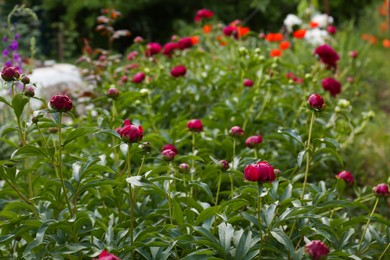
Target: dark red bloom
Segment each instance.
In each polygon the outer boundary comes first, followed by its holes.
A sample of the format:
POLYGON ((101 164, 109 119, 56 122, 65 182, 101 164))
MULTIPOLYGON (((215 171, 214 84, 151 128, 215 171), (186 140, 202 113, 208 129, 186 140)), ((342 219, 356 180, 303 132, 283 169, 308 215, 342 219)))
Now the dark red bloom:
POLYGON ((244 172, 244 178, 249 181, 258 182, 273 182, 276 178, 275 172, 273 167, 265 161, 261 161, 255 164, 250 164, 245 167, 244 172))
POLYGON ((35 91, 33 87, 29 87, 25 89, 24 94, 29 97, 34 97, 35 93, 35 91))
POLYGON ((335 70, 337 67, 337 61, 339 60, 339 56, 335 50, 330 46, 326 44, 320 46, 315 49, 314 54, 318 55, 322 62, 327 65, 327 68, 332 68, 335 70))
POLYGON ((231 36, 233 33, 237 31, 236 27, 229 25, 223 28, 223 34, 227 36, 231 36))
POLYGON ((201 9, 199 10, 198 10, 195 16, 195 21, 197 22, 205 18, 207 18, 208 19, 213 17, 214 16, 214 12, 210 10, 206 9, 201 9))
POLYGON ((307 103, 309 107, 309 108, 313 109, 317 111, 321 111, 326 108, 326 105, 323 98, 319 95, 315 93, 314 93, 309 96, 307 103))
POLYGON ((246 139, 245 143, 247 147, 252 148, 256 147, 258 145, 262 142, 262 136, 260 135, 256 135, 258 136, 251 136, 246 139))
POLYGON ((195 132, 199 132, 203 131, 203 125, 201 121, 202 120, 197 119, 194 119, 190 120, 187 124, 187 128, 191 131, 195 132))
POLYGON ((2 77, 4 81, 12 81, 17 80, 20 76, 20 74, 17 68, 16 67, 8 66, 9 67, 4 67, 1 73, 1 77, 2 77))
POLYGON ((121 137, 124 142, 128 143, 132 143, 137 142, 142 140, 143 136, 143 131, 144 133, 142 126, 138 126, 132 125, 129 119, 125 119, 123 127, 116 130, 117 132, 121 137))
POLYGON ((329 91, 332 96, 335 97, 336 95, 341 93, 341 83, 333 78, 326 78, 322 80, 322 86, 324 90, 329 91))
POLYGON ((50 102, 50 107, 55 110, 59 112, 67 112, 71 110, 72 110, 73 107, 71 99, 66 95, 62 95, 60 94, 53 97, 50 102))
POLYGON ((178 49, 179 49, 179 47, 177 43, 175 42, 169 42, 165 44, 163 48, 163 54, 169 57, 171 57, 173 52, 178 49))
POLYGON ((172 161, 174 158, 176 154, 177 153, 172 150, 168 149, 164 150, 161 153, 164 160, 168 161, 172 161))
POLYGON ((114 255, 109 253, 108 251, 104 250, 103 250, 99 256, 99 258, 97 259, 102 260, 121 260, 120 258, 114 255))
POLYGON ((218 163, 218 167, 223 171, 227 171, 229 168, 230 167, 228 162, 225 160, 220 160, 218 163))
POLYGON ((186 72, 186 67, 182 65, 178 65, 180 66, 176 66, 172 68, 171 72, 171 76, 176 77, 178 77, 185 76, 186 72))
POLYGON ((335 26, 330 25, 330 26, 327 27, 327 32, 332 35, 336 34, 337 30, 335 26))
POLYGON ((252 80, 248 79, 244 79, 243 83, 245 87, 252 87, 254 84, 252 80))
POLYGON ((20 79, 24 85, 31 83, 30 82, 30 78, 26 76, 24 76, 20 79))
POLYGON ((150 57, 157 54, 161 52, 162 48, 160 44, 159 43, 151 42, 146 45, 146 50, 145 55, 148 57, 150 57))
POLYGON ((172 150, 176 155, 178 152, 178 151, 176 147, 172 144, 167 144, 163 146, 162 151, 162 152, 166 150, 172 150))
POLYGON ((379 184, 373 188, 374 193, 376 194, 374 195, 381 196, 385 197, 390 195, 389 190, 389 188, 387 184, 385 183, 381 183, 383 184, 379 184))
POLYGON ((317 260, 326 259, 326 257, 329 253, 329 249, 322 241, 318 240, 314 240, 307 244, 306 243, 305 249, 306 253, 312 258, 310 259, 317 260))
POLYGON ((180 39, 179 39, 177 43, 179 48, 179 49, 183 50, 189 48, 190 48, 194 45, 193 44, 191 37, 184 37, 180 39))
POLYGON ((345 181, 348 184, 352 185, 354 182, 354 178, 352 174, 350 172, 346 171, 341 171, 343 172, 338 173, 336 176, 337 179, 341 179, 345 181))
POLYGON ((145 77, 145 74, 142 72, 137 72, 139 73, 136 73, 133 77, 132 81, 135 83, 142 83, 140 82, 144 81, 145 77))
POLYGON ((114 88, 110 88, 107 92, 106 95, 111 98, 115 99, 119 96, 119 92, 118 89, 114 88))
POLYGON ((236 137, 242 137, 244 134, 244 130, 239 126, 234 126, 230 129, 229 133, 231 136, 236 137))

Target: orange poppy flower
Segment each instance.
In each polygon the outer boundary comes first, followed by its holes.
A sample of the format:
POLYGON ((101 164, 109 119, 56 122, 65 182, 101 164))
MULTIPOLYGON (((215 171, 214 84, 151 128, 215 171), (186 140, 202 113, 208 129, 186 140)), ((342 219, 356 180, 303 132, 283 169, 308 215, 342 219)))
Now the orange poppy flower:
POLYGON ((387 22, 384 22, 380 23, 380 28, 381 32, 386 32, 388 29, 388 23, 387 22))
POLYGON ((361 37, 361 39, 365 40, 369 40, 370 36, 369 34, 362 34, 361 37))
POLYGON ((220 45, 222 46, 226 46, 227 44, 228 43, 222 40, 223 38, 223 36, 219 35, 221 36, 217 36, 216 38, 220 45))
POLYGON ((192 36, 191 39, 192 45, 195 45, 199 43, 199 37, 197 36, 192 36))
POLYGON ((279 33, 268 33, 265 38, 268 42, 275 42, 282 41, 283 39, 283 34, 279 33))
POLYGON ((311 20, 309 24, 311 28, 316 28, 320 25, 316 22, 312 21, 311 20))
POLYGON ((302 29, 299 29, 293 32, 293 37, 296 38, 300 39, 304 38, 305 34, 306 34, 306 30, 302 29))
POLYGON ((273 57, 280 57, 282 55, 282 51, 279 49, 274 49, 270 51, 270 56, 273 57))
POLYGON ((286 41, 284 41, 279 44, 280 49, 285 50, 289 48, 290 46, 290 42, 286 41))
POLYGON ((206 25, 204 25, 203 28, 204 33, 207 34, 211 32, 212 28, 212 26, 208 24, 206 25))
POLYGON ((377 40, 375 36, 371 35, 370 36, 370 37, 368 41, 372 44, 373 44, 373 45, 377 43, 377 40))
POLYGON ((250 32, 250 28, 249 27, 237 26, 237 32, 239 37, 242 37, 246 35, 250 32))
POLYGON ((383 46, 386 48, 390 48, 390 39, 384 39, 383 42, 383 46))

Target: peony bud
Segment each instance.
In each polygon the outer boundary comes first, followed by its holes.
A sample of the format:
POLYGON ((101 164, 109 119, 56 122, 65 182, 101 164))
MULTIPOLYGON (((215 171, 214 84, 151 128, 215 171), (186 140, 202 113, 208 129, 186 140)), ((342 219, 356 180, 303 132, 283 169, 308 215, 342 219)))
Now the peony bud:
POLYGON ((179 171, 182 173, 188 173, 190 169, 190 168, 189 164, 185 163, 181 163, 179 166, 179 171))
POLYGON ((129 119, 125 119, 123 127, 116 130, 119 135, 121 136, 122 140, 126 143, 132 143, 141 141, 143 137, 143 131, 144 133, 142 126, 138 126, 132 125, 129 119))
POLYGON ((389 188, 387 184, 385 183, 381 183, 383 184, 379 184, 373 188, 373 190, 376 196, 379 196, 386 197, 390 195, 389 190, 389 188))
POLYGON ((173 160, 176 154, 175 152, 169 149, 165 150, 163 150, 161 154, 162 154, 163 159, 166 161, 168 161, 168 162, 173 160))
POLYGON ((24 76, 21 78, 21 82, 25 85, 26 85, 30 83, 30 78, 26 76, 24 76))
POLYGON ((28 97, 33 97, 35 96, 35 92, 33 87, 27 87, 29 88, 25 89, 24 94, 28 97))
POLYGON ((218 163, 219 170, 220 169, 223 171, 227 171, 229 168, 230 167, 228 162, 225 160, 220 160, 218 163))
POLYGON ((145 78, 145 74, 143 72, 140 72, 136 73, 133 77, 132 81, 135 83, 139 83, 143 82, 145 78))
POLYGON ((244 170, 244 178, 249 181, 258 182, 273 182, 276 178, 274 168, 265 161, 260 161, 259 163, 247 165, 244 170))
POLYGON ((241 137, 245 134, 244 133, 243 129, 239 126, 234 126, 230 129, 229 134, 230 135, 234 137, 241 137))
POLYGON ((172 68, 171 72, 171 76, 176 77, 178 77, 185 76, 186 72, 186 67, 182 65, 178 65, 180 66, 176 66, 172 68))
POLYGON ((98 260, 121 260, 120 258, 114 255, 109 253, 108 251, 104 250, 103 250, 99 256, 98 260))
POLYGON ((73 107, 71 99, 66 95, 64 95, 58 94, 51 99, 50 103, 50 107, 55 110, 59 112, 67 112, 71 110, 72 110, 73 107))
POLYGON ((150 57, 157 54, 161 52, 162 48, 160 44, 159 43, 151 42, 152 43, 148 43, 146 47, 145 55, 148 57, 150 57))
POLYGON ((327 32, 331 35, 332 35, 336 34, 337 30, 335 26, 330 25, 330 26, 327 27, 327 32))
POLYGON ((162 152, 166 150, 170 150, 174 152, 175 154, 175 156, 178 152, 177 148, 172 144, 167 144, 163 146, 162 151, 162 152))
POLYGON ((119 91, 115 88, 111 88, 107 91, 106 95, 110 98, 114 99, 118 98, 119 94, 119 91))
POLYGON ((341 179, 347 183, 347 184, 352 185, 353 185, 354 181, 354 177, 353 176, 350 172, 346 171, 341 171, 343 172, 338 173, 336 176, 337 179, 341 179))
POLYGON ((349 55, 351 58, 356 59, 358 55, 358 52, 356 51, 351 51, 350 50, 349 55))
POLYGON ((319 112, 325 109, 326 107, 326 105, 323 98, 319 95, 315 93, 314 93, 309 96, 307 103, 310 109, 312 109, 319 112))
POLYGON ((305 249, 306 253, 314 260, 319 260, 326 259, 326 258, 329 253, 329 249, 322 241, 318 240, 314 240, 307 244, 306 243, 305 249))
POLYGON ((4 67, 1 73, 1 77, 2 77, 4 81, 11 81, 18 80, 18 79, 20 76, 20 74, 17 68, 15 67, 7 66, 9 67, 4 67))
POLYGON ((250 148, 254 148, 262 142, 262 136, 260 135, 256 135, 258 136, 251 136, 247 138, 245 142, 246 146, 250 148))
POLYGON ((201 121, 202 120, 197 119, 193 119, 191 120, 187 123, 187 127, 190 131, 195 132, 199 132, 203 131, 203 125, 201 121))
POLYGON ((254 84, 252 80, 248 79, 244 79, 243 84, 245 87, 252 87, 254 84))

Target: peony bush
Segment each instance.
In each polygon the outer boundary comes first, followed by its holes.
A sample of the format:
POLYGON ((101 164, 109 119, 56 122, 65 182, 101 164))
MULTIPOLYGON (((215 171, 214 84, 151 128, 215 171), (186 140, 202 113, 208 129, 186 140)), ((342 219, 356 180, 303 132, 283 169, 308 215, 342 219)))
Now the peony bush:
POLYGON ((376 176, 377 185, 371 186, 361 179, 362 173, 351 172, 344 158, 350 156, 348 146, 358 138, 373 115, 361 95, 354 95, 360 90, 359 75, 364 68, 357 63, 362 57, 350 53, 340 41, 336 27, 328 27, 333 20, 329 16, 317 14, 307 21, 296 16, 288 16, 285 21, 287 33, 271 32, 262 35, 252 31, 239 19, 221 27, 212 10, 203 9, 196 12, 192 35, 174 36, 169 43, 146 42, 139 35, 121 60, 114 51, 98 52, 85 50, 79 66, 87 82, 93 87, 93 94, 79 98, 69 93, 58 93, 49 102, 31 94, 36 86, 18 67, 6 66, 2 69, 3 87, 9 94, 0 98, 2 105, 1 141, 5 149, 0 161, 0 257, 23 259, 327 259, 387 259, 390 252, 389 189, 385 176, 376 176), (315 29, 330 32, 316 40, 305 40, 305 34, 315 29), (32 111, 28 105, 32 98, 41 102, 41 109, 32 111), (79 113, 76 108, 84 105, 85 109, 79 113), (350 77, 356 78, 358 82, 351 82, 350 77))

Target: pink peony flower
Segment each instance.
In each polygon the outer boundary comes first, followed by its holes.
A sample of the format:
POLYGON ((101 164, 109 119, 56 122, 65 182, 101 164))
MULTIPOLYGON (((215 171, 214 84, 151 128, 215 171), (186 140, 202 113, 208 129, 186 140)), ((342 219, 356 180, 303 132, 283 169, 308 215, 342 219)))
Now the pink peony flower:
POLYGON ((325 259, 326 257, 329 253, 329 249, 322 241, 318 240, 314 240, 307 244, 306 243, 305 249, 306 253, 314 260, 318 260, 325 259))
POLYGON ((252 87, 254 84, 252 80, 248 79, 244 79, 243 84, 245 87, 252 87))
POLYGON ((258 136, 251 136, 247 138, 245 142, 246 146, 250 148, 254 148, 262 142, 262 136, 260 135, 256 135, 258 136))
POLYGON ((169 42, 165 44, 163 48, 163 54, 169 57, 171 57, 174 51, 178 49, 179 49, 179 47, 177 43, 175 42, 169 42))
POLYGON ((212 18, 214 16, 214 12, 210 10, 206 9, 201 9, 199 10, 198 10, 195 16, 195 22, 201 21, 201 20, 206 18, 207 19, 212 18))
POLYGON ((171 72, 171 76, 176 77, 178 77, 185 76, 186 72, 186 67, 182 65, 178 65, 180 66, 176 66, 172 68, 171 72))
POLYGON ((244 130, 239 126, 234 126, 230 129, 229 134, 230 135, 234 137, 242 137, 244 134, 244 130))
POLYGON ((165 149, 167 150, 164 150, 161 152, 162 156, 165 161, 172 161, 174 158, 176 154, 177 153, 169 149, 165 149))
POLYGON ((160 44, 159 43, 151 42, 146 45, 146 49, 145 54, 147 57, 150 57, 157 54, 161 52, 162 48, 160 44))
POLYGON ((330 25, 330 26, 327 27, 327 32, 331 35, 332 35, 336 34, 337 30, 335 26, 330 25))
POLYGON ((260 161, 259 163, 247 165, 244 170, 244 178, 249 181, 258 182, 273 182, 276 178, 274 168, 265 161, 260 161))
POLYGON ((197 119, 194 119, 190 120, 187 124, 187 128, 191 131, 195 132, 199 132, 203 131, 203 125, 201 121, 202 120, 197 119))
POLYGON ((341 179, 345 181, 348 184, 352 185, 354 182, 354 178, 352 174, 350 172, 346 171, 341 171, 343 172, 338 173, 336 176, 337 179, 341 179))
POLYGON ((126 119, 122 128, 116 129, 117 133, 121 136, 122 140, 126 143, 132 143, 137 142, 142 140, 144 131, 143 130, 142 126, 138 126, 132 125, 129 119, 126 119))
POLYGON ((140 72, 136 73, 133 77, 132 81, 135 83, 139 83, 143 82, 145 78, 145 74, 143 72, 140 72))
POLYGON ((175 154, 175 156, 178 152, 177 148, 172 144, 167 144, 163 146, 162 151, 162 152, 166 150, 170 150, 174 152, 175 154))
POLYGON ((120 260, 120 258, 114 255, 109 253, 108 251, 104 250, 103 250, 99 256, 99 258, 97 259, 102 260, 120 260))
POLYGON ((319 95, 315 93, 314 93, 309 96, 307 103, 310 109, 312 109, 316 111, 321 111, 325 109, 326 107, 326 105, 323 98, 319 95))
POLYGON ((390 195, 389 190, 389 186, 385 183, 381 183, 383 184, 379 184, 373 188, 373 190, 375 194, 375 195, 380 196, 381 196, 385 197, 390 195))

